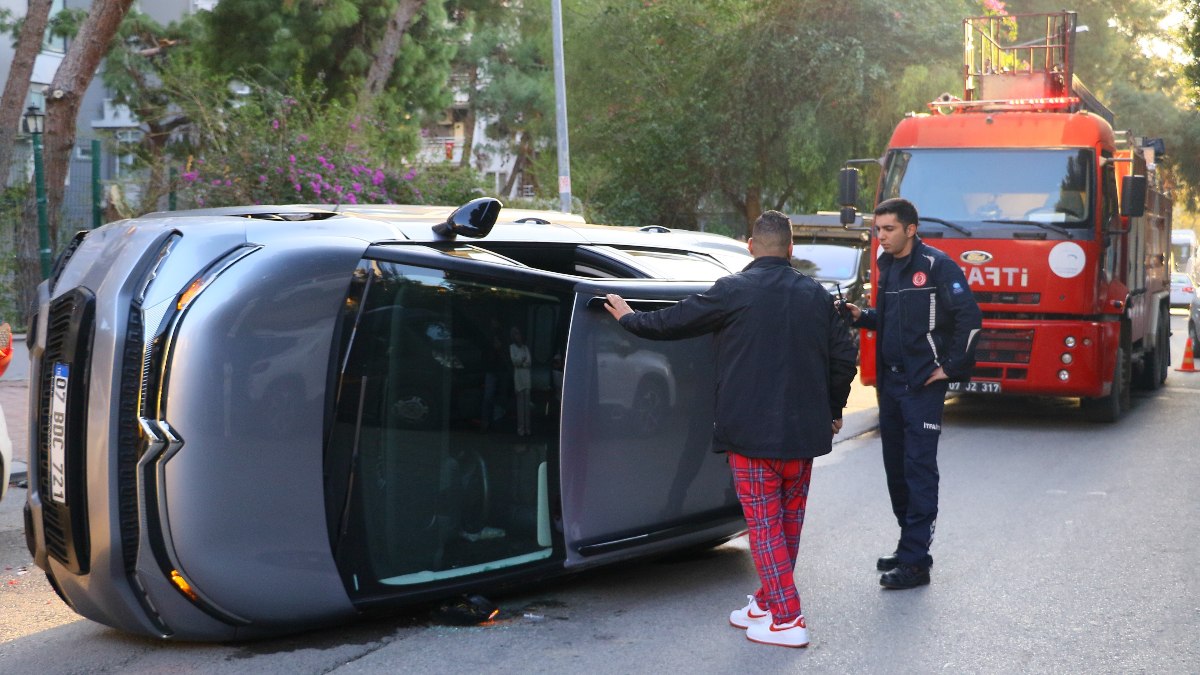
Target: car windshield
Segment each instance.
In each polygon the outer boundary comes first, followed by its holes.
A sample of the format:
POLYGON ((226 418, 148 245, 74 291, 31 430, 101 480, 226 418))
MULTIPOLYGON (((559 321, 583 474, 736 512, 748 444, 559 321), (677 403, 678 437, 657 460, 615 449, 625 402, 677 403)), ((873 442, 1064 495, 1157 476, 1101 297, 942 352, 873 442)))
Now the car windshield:
POLYGON ((558 437, 557 425, 569 298, 538 289, 438 270, 369 260, 358 267, 342 311, 335 411, 326 454, 326 508, 331 541, 347 590, 354 596, 389 593, 388 588, 416 585, 533 563, 551 556, 549 492, 555 485, 548 462, 558 437), (513 434, 517 386, 530 393, 526 405, 539 433, 534 439, 513 434))
POLYGON ((793 246, 792 266, 807 275, 819 280, 830 280, 843 281, 853 279, 858 275, 859 258, 863 254, 861 249, 844 246, 820 244, 797 244, 793 246))
POLYGON ((925 227, 927 218, 934 219, 931 226, 947 236, 967 236, 971 231, 1005 229, 1016 231, 1035 229, 1051 232, 1089 228, 1094 189, 1093 152, 1088 149, 918 149, 893 151, 889 156, 880 199, 903 197, 916 204, 925 227), (967 234, 957 230, 955 226, 967 229, 967 234), (948 221, 944 228, 937 220, 948 221))

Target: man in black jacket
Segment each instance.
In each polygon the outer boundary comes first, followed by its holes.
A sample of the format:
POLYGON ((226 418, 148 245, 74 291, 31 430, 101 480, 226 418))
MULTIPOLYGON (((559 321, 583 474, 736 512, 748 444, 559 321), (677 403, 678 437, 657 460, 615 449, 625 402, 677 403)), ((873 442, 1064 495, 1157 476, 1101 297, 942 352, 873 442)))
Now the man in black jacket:
POLYGON ((742 271, 720 279, 706 292, 686 298, 673 307, 651 312, 634 312, 620 296, 609 294, 606 308, 630 332, 650 339, 678 339, 710 334, 714 336, 717 387, 713 450, 726 453, 749 530, 750 548, 762 584, 746 606, 731 613, 730 624, 747 630, 748 640, 791 647, 807 647, 808 634, 793 576, 813 459, 832 451, 832 436, 838 432, 855 371, 856 352, 849 331, 822 285, 790 267, 792 245, 790 220, 778 211, 767 211, 757 219, 749 245, 755 260, 742 271))
POLYGON ((933 560, 929 552, 938 511, 938 472, 936 455, 945 397, 950 382, 968 380, 974 361, 975 340, 981 325, 981 314, 960 267, 942 252, 923 243, 916 235, 919 219, 915 205, 897 197, 881 202, 875 210, 874 229, 883 252, 878 258, 877 308, 865 310, 846 302, 855 320, 854 325, 876 331, 876 360, 880 431, 885 472, 893 510, 901 531, 896 551, 877 560, 881 586, 890 589, 907 589, 929 583, 933 560))

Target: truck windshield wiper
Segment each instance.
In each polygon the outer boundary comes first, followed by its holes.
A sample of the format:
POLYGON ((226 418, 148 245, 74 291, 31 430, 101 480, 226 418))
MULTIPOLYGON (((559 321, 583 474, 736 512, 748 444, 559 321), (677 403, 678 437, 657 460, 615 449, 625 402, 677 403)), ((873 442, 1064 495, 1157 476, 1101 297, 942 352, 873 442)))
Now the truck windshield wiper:
POLYGON ((1028 225, 1035 226, 1062 234, 1069 238, 1073 238, 1072 233, 1066 228, 1050 223, 1032 220, 1012 219, 990 219, 981 221, 987 223, 1007 224, 1028 225))
POLYGON ((920 216, 918 220, 932 222, 940 224, 955 230, 966 236, 973 236, 970 230, 956 223, 936 217, 920 216))

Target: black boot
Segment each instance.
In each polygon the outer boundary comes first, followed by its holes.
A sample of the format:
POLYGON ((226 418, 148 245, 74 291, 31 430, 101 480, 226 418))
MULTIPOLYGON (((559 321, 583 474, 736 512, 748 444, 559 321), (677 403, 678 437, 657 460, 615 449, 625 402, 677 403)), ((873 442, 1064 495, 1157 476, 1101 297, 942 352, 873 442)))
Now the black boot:
POLYGON ((898 557, 895 553, 880 557, 877 561, 877 570, 883 572, 891 571, 900 565, 898 557))
POLYGON ((880 580, 880 585, 888 589, 909 589, 930 583, 929 568, 905 564, 899 564, 896 568, 881 575, 880 580))

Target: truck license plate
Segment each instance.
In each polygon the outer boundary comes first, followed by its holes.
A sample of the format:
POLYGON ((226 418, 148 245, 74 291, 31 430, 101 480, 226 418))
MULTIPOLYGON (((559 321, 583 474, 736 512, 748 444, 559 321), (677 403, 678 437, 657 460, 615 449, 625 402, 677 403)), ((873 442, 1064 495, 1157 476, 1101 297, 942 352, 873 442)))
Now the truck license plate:
POLYGON ((69 365, 55 362, 51 384, 52 389, 50 407, 49 440, 50 499, 65 506, 67 501, 65 478, 65 455, 66 433, 67 400, 69 377, 69 365))
POLYGON ((949 384, 949 391, 972 393, 997 394, 1002 393, 1001 382, 983 381, 971 381, 964 384, 959 382, 953 382, 949 384))

